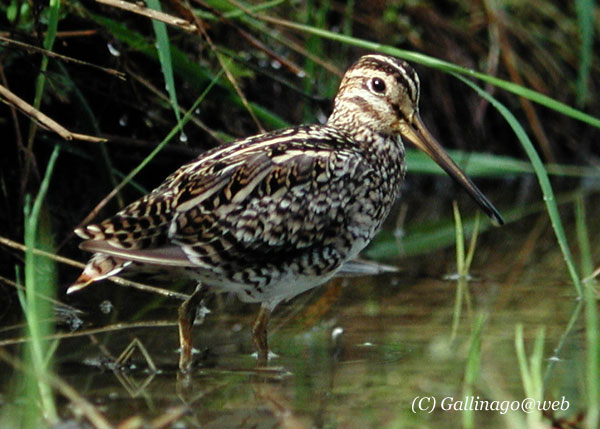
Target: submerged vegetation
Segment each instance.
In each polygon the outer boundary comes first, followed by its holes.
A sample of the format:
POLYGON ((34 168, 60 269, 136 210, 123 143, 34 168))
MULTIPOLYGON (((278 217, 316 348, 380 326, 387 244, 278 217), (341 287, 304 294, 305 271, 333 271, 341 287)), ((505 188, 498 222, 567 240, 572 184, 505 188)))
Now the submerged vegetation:
POLYGON ((471 428, 487 415, 471 410, 457 415, 411 413, 411 400, 418 395, 451 395, 513 401, 529 396, 539 401, 569 398, 571 409, 494 414, 498 427, 600 427, 600 341, 598 313, 599 220, 600 61, 597 54, 600 10, 591 2, 485 0, 469 2, 380 1, 259 1, 205 0, 132 3, 105 0, 90 2, 51 0, 47 4, 14 0, 0 4, 0 89, 4 143, 0 160, 0 286, 5 304, 1 319, 0 359, 3 367, 0 424, 36 427, 70 421, 104 427, 120 423, 125 427, 219 424, 218 417, 239 418, 222 410, 254 408, 280 425, 426 427, 448 421, 471 428), (77 273, 77 261, 84 258, 71 231, 77 226, 109 214, 156 186, 172 170, 201 152, 235 138, 294 124, 321 121, 328 116, 341 72, 361 54, 372 51, 398 56, 416 65, 421 79, 421 115, 436 136, 500 209, 508 225, 501 231, 473 215, 474 205, 453 188, 433 162, 409 147, 405 192, 388 224, 364 255, 372 260, 401 267, 402 272, 359 282, 340 298, 343 279, 284 309, 276 351, 283 356, 272 373, 255 371, 246 349, 227 349, 219 341, 237 335, 247 307, 215 297, 206 337, 206 369, 164 398, 174 378, 175 354, 160 355, 175 343, 175 307, 186 288, 148 297, 153 285, 116 280, 138 289, 97 287, 67 302, 63 291, 77 273), (113 370, 127 392, 128 406, 107 405, 111 393, 76 381, 83 378, 94 384, 94 374, 113 370), (174 342, 158 342, 156 333, 167 324, 174 342), (417 376, 409 387, 398 388, 405 371, 417 376), (190 406, 206 396, 205 410, 190 414, 190 406), (372 329, 378 344, 355 328, 372 329), (438 288, 439 279, 455 268, 457 272, 438 288), (142 371, 133 354, 137 348, 144 357, 142 371), (157 373, 151 355, 165 358, 157 373), (436 331, 422 332, 432 319, 438 323, 436 331), (499 380, 492 370, 501 370, 512 383, 499 380), (341 361, 361 375, 349 377, 341 361), (536 301, 551 306, 534 314, 536 301), (362 405, 360 416, 344 406, 362 405), (464 237, 473 237, 465 255, 464 237), (558 295, 548 302, 547 290, 558 295), (453 213, 450 201, 460 199, 453 213), (80 353, 91 348, 95 357, 80 353))

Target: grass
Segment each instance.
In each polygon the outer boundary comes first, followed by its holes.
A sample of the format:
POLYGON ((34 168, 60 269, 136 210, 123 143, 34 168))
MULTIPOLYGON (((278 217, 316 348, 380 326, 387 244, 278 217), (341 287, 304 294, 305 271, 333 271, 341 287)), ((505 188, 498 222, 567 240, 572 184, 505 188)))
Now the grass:
POLYGON ((576 7, 581 47, 580 45, 579 65, 576 90, 578 106, 584 106, 589 99, 589 78, 593 56, 594 15, 594 2, 591 0, 575 0, 576 7))
MULTIPOLYGON (((51 51, 55 41, 59 17, 61 3, 60 0, 52 0, 49 2, 48 13, 48 26, 46 34, 44 38, 43 45, 44 49, 51 51)), ((33 106, 39 109, 45 89, 46 81, 46 74, 48 66, 49 57, 43 56, 40 66, 40 71, 37 78, 35 86, 35 92, 33 106)), ((32 121, 29 128, 28 147, 32 147, 36 132, 37 124, 32 121)))
POLYGON ((464 231, 461 217, 457 203, 453 201, 453 210, 455 222, 456 236, 456 247, 457 289, 453 316, 451 340, 454 340, 457 334, 461 316, 463 300, 466 300, 467 307, 470 317, 471 309, 471 303, 468 288, 469 272, 475 251, 479 226, 479 214, 476 216, 467 254, 465 256, 464 241, 464 231))
POLYGON ((53 307, 48 301, 40 299, 39 295, 48 296, 54 296, 56 285, 56 267, 52 261, 34 254, 33 249, 47 247, 52 242, 51 233, 46 212, 43 207, 44 200, 60 148, 56 145, 47 166, 45 175, 32 207, 26 206, 25 244, 27 248, 25 255, 25 295, 20 297, 27 324, 27 331, 30 341, 26 344, 24 360, 32 371, 25 373, 22 383, 25 391, 24 396, 29 399, 27 409, 25 410, 24 427, 39 427, 43 415, 45 421, 51 425, 58 423, 58 415, 51 388, 46 381, 46 375, 51 367, 53 347, 45 338, 53 333, 53 307))
MULTIPOLYGON (((442 218, 434 221, 423 221, 417 224, 412 224, 405 227, 405 234, 399 246, 397 238, 392 232, 384 231, 379 234, 365 253, 369 258, 385 261, 392 261, 402 257, 421 255, 434 250, 445 248, 456 242, 456 225, 449 219, 442 218)), ((517 223, 524 220, 533 215, 544 213, 546 206, 542 201, 528 204, 520 205, 501 211, 506 224, 517 223)), ((561 193, 557 198, 557 204, 564 205, 574 202, 577 197, 577 192, 561 193)), ((462 220, 464 234, 469 236, 474 230, 476 217, 472 216, 462 220)), ((486 232, 493 228, 490 222, 484 221, 479 224, 479 233, 486 232)))
POLYGON ((278 20, 267 17, 262 17, 265 21, 291 28, 349 45, 394 56, 446 72, 478 79, 519 96, 530 100, 541 105, 596 127, 600 127, 600 118, 585 113, 557 100, 526 87, 483 73, 417 52, 400 49, 380 43, 376 43, 336 33, 322 29, 286 21, 278 20))
POLYGON ((568 244, 558 209, 554 192, 545 168, 539 156, 527 134, 515 116, 501 103, 495 98, 468 80, 458 75, 459 79, 472 88, 481 96, 492 104, 511 126, 528 156, 537 176, 543 195, 543 199, 560 248, 565 260, 572 281, 578 295, 582 295, 582 287, 580 278, 578 273, 570 250, 568 244))
MULTIPOLYGON (((542 374, 542 370, 544 355, 543 349, 544 343, 544 328, 542 327, 538 330, 532 352, 528 360, 525 350, 523 332, 523 325, 517 324, 515 328, 515 347, 526 398, 531 398, 536 403, 544 401, 544 387, 542 374)), ((542 414, 540 408, 533 408, 527 415, 527 427, 541 427, 542 423, 542 414)))
MULTIPOLYGON (((474 387, 479 377, 481 364, 481 346, 483 331, 485 326, 486 316, 482 314, 477 317, 474 321, 469 343, 469 349, 466 364, 462 393, 464 399, 476 396, 474 387)), ((465 429, 470 429, 475 427, 475 410, 470 408, 462 412, 462 424, 465 429)))
MULTIPOLYGON (((156 38, 156 44, 159 62, 160 62, 166 90, 169 96, 170 103, 178 123, 181 121, 181 115, 177 98, 171 53, 171 45, 169 41, 166 24, 152 19, 152 23, 156 38)), ((146 3, 150 8, 161 12, 161 6, 159 0, 147 0, 146 3)), ((182 129, 181 135, 182 141, 186 140, 183 138, 184 134, 182 129)))
POLYGON ((597 282, 589 276, 593 273, 593 266, 589 232, 587 230, 585 205, 582 197, 577 199, 575 206, 575 215, 577 235, 581 257, 582 272, 585 278, 583 282, 583 289, 584 315, 587 347, 586 360, 587 414, 585 424, 588 429, 597 428, 600 424, 600 327, 598 313, 597 282))
MULTIPOLYGON (((56 288, 56 267, 51 260, 37 256, 33 252, 33 248, 51 248, 53 241, 50 215, 44 202, 60 147, 55 146, 48 162, 47 168, 32 207, 28 194, 25 199, 24 216, 24 242, 26 246, 24 271, 25 293, 19 296, 27 324, 27 332, 30 340, 24 349, 24 361, 32 370, 19 379, 18 393, 28 400, 22 412, 22 421, 12 422, 27 428, 40 427, 43 421, 54 426, 58 421, 58 414, 51 387, 45 382, 45 376, 51 367, 53 348, 44 338, 53 332, 53 310, 48 301, 40 299, 37 295, 54 296, 56 288)), ((56 38, 61 6, 60 0, 49 0, 47 26, 43 42, 44 49, 51 51, 56 38)), ((45 89, 49 57, 43 56, 41 62, 35 85, 33 107, 40 109, 45 89)), ((31 120, 27 142, 27 148, 31 154, 36 136, 37 123, 31 120)), ((27 156, 25 171, 31 171, 34 167, 34 158, 27 156)), ((26 174, 24 180, 31 180, 26 174)), ((2 416, 11 420, 12 416, 2 416)))

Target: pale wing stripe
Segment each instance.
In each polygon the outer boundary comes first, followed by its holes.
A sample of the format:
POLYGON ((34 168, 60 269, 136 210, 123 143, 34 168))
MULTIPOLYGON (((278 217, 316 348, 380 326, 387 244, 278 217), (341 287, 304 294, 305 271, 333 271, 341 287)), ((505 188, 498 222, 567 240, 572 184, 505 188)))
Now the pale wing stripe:
POLYGON ((254 176, 252 180, 232 197, 232 202, 238 203, 244 200, 255 188, 272 170, 272 168, 264 168, 261 172, 254 176))
POLYGON ((300 156, 310 157, 317 158, 329 158, 332 153, 327 151, 307 150, 287 150, 283 155, 279 155, 272 158, 272 161, 277 164, 284 164, 291 159, 300 156))
POLYGON ((227 176, 224 176, 220 182, 209 188, 204 192, 193 198, 183 203, 180 203, 176 208, 176 212, 185 212, 198 205, 205 200, 219 191, 228 183, 227 176))

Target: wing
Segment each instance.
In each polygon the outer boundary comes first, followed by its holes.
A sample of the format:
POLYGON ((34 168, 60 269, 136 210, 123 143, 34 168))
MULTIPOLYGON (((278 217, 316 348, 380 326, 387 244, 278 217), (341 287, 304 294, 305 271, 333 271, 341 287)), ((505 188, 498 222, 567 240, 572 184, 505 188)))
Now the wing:
POLYGON ((352 179, 359 183, 369 174, 370 168, 358 151, 336 149, 333 137, 324 138, 322 131, 311 139, 310 133, 280 140, 267 146, 249 148, 232 155, 226 164, 238 164, 238 156, 244 159, 220 191, 212 194, 209 198, 180 200, 169 233, 170 240, 178 245, 196 265, 217 265, 223 262, 239 264, 289 259, 311 248, 321 248, 338 241, 349 222, 349 206, 353 204, 352 179))
POLYGON ((148 195, 132 204, 113 217, 97 225, 90 225, 78 234, 91 240, 82 244, 84 248, 136 261, 176 266, 198 266, 218 264, 224 260, 241 262, 269 258, 286 258, 314 246, 322 246, 340 239, 340 232, 348 227, 349 206, 353 204, 352 184, 361 184, 372 171, 357 147, 336 144, 342 139, 336 130, 325 127, 300 127, 258 136, 206 154, 172 174, 163 184, 148 195))

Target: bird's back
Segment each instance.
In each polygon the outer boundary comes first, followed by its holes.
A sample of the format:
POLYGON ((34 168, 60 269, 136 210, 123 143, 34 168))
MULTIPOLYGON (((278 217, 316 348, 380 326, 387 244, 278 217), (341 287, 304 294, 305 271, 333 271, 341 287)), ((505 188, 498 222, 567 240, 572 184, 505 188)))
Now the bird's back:
POLYGON ((299 272, 327 274, 363 248, 370 240, 391 206, 403 175, 403 152, 390 161, 393 165, 383 165, 371 159, 373 147, 360 145, 338 129, 329 126, 313 125, 282 130, 245 139, 207 152, 170 175, 161 186, 105 221, 77 230, 77 234, 86 239, 82 248, 100 253, 92 259, 100 276, 98 260, 107 259, 101 262, 114 270, 115 258, 122 263, 131 261, 154 265, 189 268, 202 276, 237 276, 241 283, 260 277, 258 273, 284 266, 299 272), (391 167, 402 170, 402 174, 388 174, 391 167))

